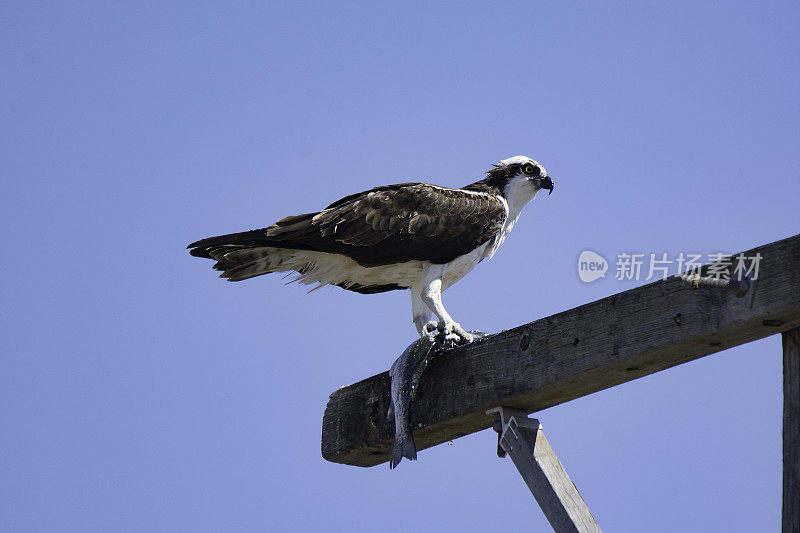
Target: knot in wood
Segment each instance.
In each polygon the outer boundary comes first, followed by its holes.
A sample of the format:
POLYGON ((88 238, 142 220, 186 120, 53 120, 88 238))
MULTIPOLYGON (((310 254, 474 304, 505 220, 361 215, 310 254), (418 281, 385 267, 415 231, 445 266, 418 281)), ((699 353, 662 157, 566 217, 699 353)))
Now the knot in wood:
POLYGON ((519 349, 524 352, 525 351, 529 348, 530 344, 530 336, 528 331, 526 329, 521 336, 519 344, 519 349))

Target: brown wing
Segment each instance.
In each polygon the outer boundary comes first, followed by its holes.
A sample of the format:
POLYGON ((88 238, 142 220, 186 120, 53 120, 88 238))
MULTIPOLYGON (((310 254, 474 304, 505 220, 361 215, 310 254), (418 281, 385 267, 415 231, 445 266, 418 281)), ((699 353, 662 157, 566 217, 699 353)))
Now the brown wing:
POLYGON ((449 262, 486 242, 499 232, 506 216, 505 206, 501 200, 495 197, 420 183, 408 183, 381 187, 343 198, 317 213, 288 217, 265 229, 201 240, 190 245, 192 255, 210 257, 207 251, 219 246, 234 245, 246 247, 265 246, 302 249, 347 255, 364 266, 374 266, 411 260, 426 260, 440 264, 449 262))

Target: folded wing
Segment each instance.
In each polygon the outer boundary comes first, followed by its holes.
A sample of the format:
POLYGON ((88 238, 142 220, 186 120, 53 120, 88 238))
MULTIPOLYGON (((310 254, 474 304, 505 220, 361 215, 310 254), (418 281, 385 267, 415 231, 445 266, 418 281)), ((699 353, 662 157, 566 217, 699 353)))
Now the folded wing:
POLYGON ((223 264, 229 252, 265 247, 307 250, 346 255, 363 266, 376 266, 412 260, 423 260, 443 264, 469 252, 492 238, 499 232, 506 217, 506 208, 501 199, 489 195, 419 183, 408 183, 381 187, 346 197, 332 204, 321 212, 287 217, 267 228, 204 239, 189 245, 191 255, 212 258, 223 264))

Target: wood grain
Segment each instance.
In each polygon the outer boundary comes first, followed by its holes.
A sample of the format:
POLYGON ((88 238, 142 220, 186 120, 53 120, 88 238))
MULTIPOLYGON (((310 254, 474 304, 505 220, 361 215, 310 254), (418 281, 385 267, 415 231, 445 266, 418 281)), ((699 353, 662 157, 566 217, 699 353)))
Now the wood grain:
MULTIPOLYGON (((745 252, 748 256, 759 252, 763 256, 752 309, 739 304, 733 295, 710 289, 691 290, 674 277, 639 287, 493 335, 435 357, 424 374, 413 407, 414 438, 420 450, 490 427, 493 421, 484 411, 500 405, 533 412, 577 398, 736 346, 800 326, 800 236, 795 236, 745 252)), ((387 371, 332 393, 323 418, 321 453, 326 460, 358 466, 373 466, 387 461, 394 431, 386 416, 389 400, 389 376, 387 371)), ((389 362, 402 351, 401 346, 382 356, 389 362)))
POLYGON ((505 432, 500 440, 501 446, 514 463, 553 529, 557 533, 601 533, 600 529, 576 487, 573 483, 544 435, 538 420, 512 417, 509 423, 512 430, 505 432))
POLYGON ((783 423, 783 486, 782 533, 800 533, 800 327, 783 333, 782 337, 783 351, 783 370, 784 400, 783 423))

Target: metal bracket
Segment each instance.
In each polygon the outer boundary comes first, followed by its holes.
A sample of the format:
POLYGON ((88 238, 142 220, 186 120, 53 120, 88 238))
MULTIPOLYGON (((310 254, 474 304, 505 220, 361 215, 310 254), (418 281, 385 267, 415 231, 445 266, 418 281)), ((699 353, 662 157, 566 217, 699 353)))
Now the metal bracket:
POLYGON ((739 280, 728 278, 709 276, 700 276, 699 272, 696 271, 682 274, 678 277, 693 290, 700 288, 707 288, 723 290, 734 295, 737 302, 748 308, 752 307, 753 299, 757 281, 751 273, 747 273, 739 280))
POLYGON ((556 533, 569 532, 597 532, 601 531, 585 503, 544 436, 539 420, 528 418, 526 412, 518 409, 501 407, 497 407, 486 411, 487 415, 495 415, 494 429, 498 432, 498 456, 503 457, 508 454, 556 533))
POLYGON ((506 431, 510 431, 516 435, 515 427, 522 423, 524 427, 529 427, 537 430, 542 428, 537 419, 531 419, 527 418, 527 412, 518 409, 501 407, 497 407, 486 411, 487 415, 496 415, 493 429, 498 433, 497 454, 498 458, 505 458, 507 453, 502 441, 506 431), (511 420, 515 421, 513 427, 510 427, 511 420))

